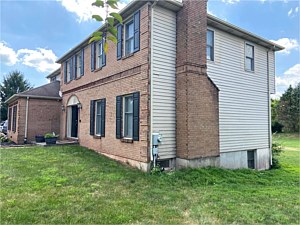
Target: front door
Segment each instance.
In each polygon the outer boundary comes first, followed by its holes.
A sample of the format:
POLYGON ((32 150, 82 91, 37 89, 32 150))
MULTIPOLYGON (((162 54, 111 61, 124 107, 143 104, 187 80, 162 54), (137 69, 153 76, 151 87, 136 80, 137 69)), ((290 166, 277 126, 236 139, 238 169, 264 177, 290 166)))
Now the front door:
POLYGON ((71 107, 71 115, 72 113, 71 119, 72 117, 71 126, 71 137, 77 138, 78 136, 78 109, 77 105, 71 107))

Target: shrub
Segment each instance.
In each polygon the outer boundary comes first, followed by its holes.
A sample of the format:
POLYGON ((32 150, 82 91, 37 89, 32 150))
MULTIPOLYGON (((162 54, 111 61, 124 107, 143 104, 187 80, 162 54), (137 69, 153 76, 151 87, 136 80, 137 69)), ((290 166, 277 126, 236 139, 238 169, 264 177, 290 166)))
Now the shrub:
POLYGON ((53 133, 46 133, 44 136, 44 138, 51 138, 58 137, 53 133))
POLYGON ((272 168, 277 169, 281 167, 280 164, 278 157, 279 157, 283 150, 283 147, 278 143, 274 142, 273 144, 272 142, 272 168))

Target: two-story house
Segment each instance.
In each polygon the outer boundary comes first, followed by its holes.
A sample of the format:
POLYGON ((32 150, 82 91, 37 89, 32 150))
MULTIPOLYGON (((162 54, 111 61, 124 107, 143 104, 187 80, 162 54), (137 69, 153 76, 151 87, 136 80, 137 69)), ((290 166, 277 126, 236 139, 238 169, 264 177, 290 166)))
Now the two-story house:
POLYGON ((63 109, 61 113, 61 138, 78 139, 80 145, 87 147, 107 156, 127 163, 143 170, 148 170, 153 161, 159 161, 162 166, 173 167, 221 166, 227 168, 247 168, 266 169, 270 167, 271 159, 270 100, 270 94, 274 93, 275 65, 274 53, 284 48, 208 14, 207 13, 207 1, 165 0, 150 1, 132 1, 120 13, 124 19, 124 24, 116 24, 118 40, 117 46, 110 43, 108 55, 104 54, 102 41, 89 44, 89 37, 56 61, 61 64, 61 88, 63 109))

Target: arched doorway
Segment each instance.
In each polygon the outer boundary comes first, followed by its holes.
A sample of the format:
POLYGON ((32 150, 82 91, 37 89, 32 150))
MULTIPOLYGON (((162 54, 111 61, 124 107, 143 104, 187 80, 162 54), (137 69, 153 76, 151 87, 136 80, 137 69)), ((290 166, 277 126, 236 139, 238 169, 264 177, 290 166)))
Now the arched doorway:
POLYGON ((79 115, 78 117, 79 111, 79 106, 81 105, 77 97, 75 96, 71 96, 67 104, 67 137, 70 138, 78 138, 78 125, 79 115))

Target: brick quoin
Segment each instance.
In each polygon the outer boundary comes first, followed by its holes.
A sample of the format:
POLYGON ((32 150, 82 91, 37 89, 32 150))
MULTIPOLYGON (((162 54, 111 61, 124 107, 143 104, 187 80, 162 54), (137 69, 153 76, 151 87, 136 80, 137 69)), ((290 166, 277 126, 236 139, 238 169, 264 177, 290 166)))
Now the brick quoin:
POLYGON ((219 104, 218 89, 209 78, 207 74, 206 49, 207 15, 207 1, 203 1, 183 0, 183 8, 177 14, 177 41, 176 86, 176 123, 177 127, 176 131, 177 141, 177 157, 184 159, 192 159, 215 156, 219 156, 220 152, 219 147, 219 104))

